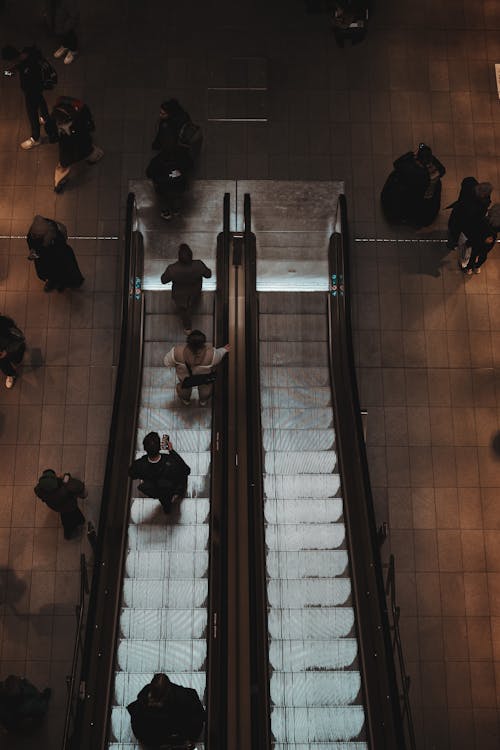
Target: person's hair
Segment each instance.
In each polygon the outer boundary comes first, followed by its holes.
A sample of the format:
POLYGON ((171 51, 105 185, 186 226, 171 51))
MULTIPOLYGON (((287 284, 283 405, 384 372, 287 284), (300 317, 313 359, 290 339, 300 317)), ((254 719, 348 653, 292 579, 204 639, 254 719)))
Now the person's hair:
POLYGON ((206 342, 206 338, 205 334, 195 328, 187 337, 187 345, 192 352, 196 353, 202 350, 206 342))
POLYGON ((4 682, 4 691, 6 695, 11 696, 16 696, 20 694, 21 690, 21 678, 15 675, 9 675, 4 682))
POLYGON ((493 188, 492 184, 488 182, 479 182, 475 187, 475 191, 477 196, 481 199, 489 198, 492 192, 493 188))
POLYGON ((160 108, 163 111, 169 114, 173 114, 180 109, 179 101, 173 97, 172 99, 166 100, 161 103, 160 108))
POLYGON ((150 432, 144 437, 143 442, 143 447, 149 458, 157 455, 160 451, 161 444, 159 436, 157 432, 150 432))
POLYGON ((426 165, 430 163, 432 159, 432 152, 431 148, 424 143, 420 143, 418 149, 417 158, 421 163, 426 165))
POLYGON ((192 261, 193 255, 191 248, 185 243, 181 243, 179 247, 178 256, 178 260, 183 264, 189 265, 192 261))
POLYGON ((3 60, 10 61, 15 60, 20 57, 20 51, 11 45, 7 45, 2 48, 2 52, 1 52, 3 60))
POLYGON ((167 675, 163 673, 156 673, 150 683, 147 698, 149 707, 159 707, 163 706, 168 695, 171 683, 167 675))

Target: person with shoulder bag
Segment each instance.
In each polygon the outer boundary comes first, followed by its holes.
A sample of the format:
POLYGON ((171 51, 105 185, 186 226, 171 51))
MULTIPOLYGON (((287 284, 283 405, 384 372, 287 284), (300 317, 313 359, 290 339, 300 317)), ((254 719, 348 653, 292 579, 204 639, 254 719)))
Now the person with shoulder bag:
POLYGON ((77 288, 83 284, 84 278, 80 271, 73 249, 67 243, 68 235, 66 225, 36 214, 28 232, 26 239, 30 252, 28 259, 34 262, 38 278, 45 282, 44 291, 49 292, 55 288, 61 293, 66 287, 77 288))
POLYGON ((175 367, 179 382, 176 387, 177 393, 183 405, 188 406, 191 401, 192 387, 198 387, 199 401, 200 406, 206 406, 213 390, 213 385, 216 375, 214 370, 231 348, 229 344, 219 348, 207 343, 205 334, 198 330, 194 330, 187 336, 186 343, 174 346, 165 356, 164 363, 166 367, 175 367))
POLYGON ((59 513, 64 531, 64 538, 68 540, 75 537, 79 528, 85 523, 85 518, 78 506, 77 498, 86 498, 88 494, 82 481, 73 477, 68 473, 57 475, 53 469, 45 469, 39 479, 34 489, 35 494, 52 510, 59 513))

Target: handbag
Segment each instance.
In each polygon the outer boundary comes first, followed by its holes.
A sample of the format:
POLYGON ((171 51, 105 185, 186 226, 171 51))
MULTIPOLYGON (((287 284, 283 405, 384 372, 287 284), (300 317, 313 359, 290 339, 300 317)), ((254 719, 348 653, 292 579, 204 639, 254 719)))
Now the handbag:
POLYGON ((194 387, 201 385, 206 385, 215 383, 216 377, 216 371, 210 371, 209 373, 199 374, 195 374, 193 375, 191 366, 185 361, 184 363, 187 369, 188 369, 189 375, 182 381, 181 386, 182 389, 186 389, 194 387))

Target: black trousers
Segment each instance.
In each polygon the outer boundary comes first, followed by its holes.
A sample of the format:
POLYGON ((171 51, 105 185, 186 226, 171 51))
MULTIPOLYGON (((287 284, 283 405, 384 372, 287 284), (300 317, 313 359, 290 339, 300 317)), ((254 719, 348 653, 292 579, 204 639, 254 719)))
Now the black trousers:
POLYGON ((25 101, 26 109, 31 128, 31 135, 36 142, 40 137, 40 128, 39 117, 41 116, 45 121, 45 129, 50 140, 54 142, 57 140, 57 129, 55 123, 49 115, 48 106, 42 93, 25 92, 25 101))
POLYGON ((74 510, 60 513, 61 521, 63 526, 65 539, 71 539, 78 527, 82 526, 85 522, 85 518, 79 508, 77 506, 74 510))
POLYGON ((11 361, 8 356, 0 359, 0 369, 5 376, 15 376, 17 373, 16 369, 13 366, 11 361))
POLYGON ((60 39, 61 46, 62 46, 74 52, 78 50, 78 41, 75 29, 72 29, 61 36, 60 39))

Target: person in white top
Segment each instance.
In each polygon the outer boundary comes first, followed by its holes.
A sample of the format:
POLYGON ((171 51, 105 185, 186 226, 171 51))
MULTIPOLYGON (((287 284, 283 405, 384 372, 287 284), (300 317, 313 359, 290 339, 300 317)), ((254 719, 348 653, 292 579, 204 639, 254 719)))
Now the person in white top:
MULTIPOLYGON (((231 348, 229 344, 216 349, 211 343, 207 343, 205 334, 198 330, 194 330, 187 336, 186 343, 174 346, 165 356, 164 363, 166 367, 175 367, 179 381, 176 387, 177 393, 183 404, 189 406, 191 399, 192 387, 182 387, 183 380, 191 375, 208 375, 214 371, 216 367, 231 348)), ((213 383, 205 383, 197 385, 200 406, 206 406, 213 390, 213 383)))

